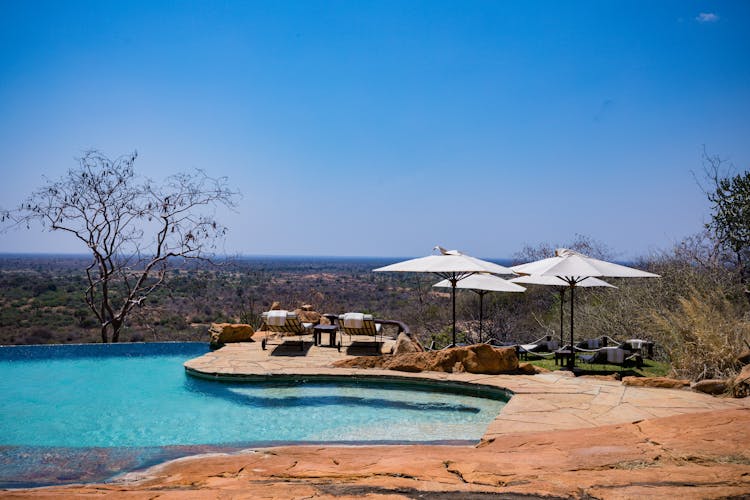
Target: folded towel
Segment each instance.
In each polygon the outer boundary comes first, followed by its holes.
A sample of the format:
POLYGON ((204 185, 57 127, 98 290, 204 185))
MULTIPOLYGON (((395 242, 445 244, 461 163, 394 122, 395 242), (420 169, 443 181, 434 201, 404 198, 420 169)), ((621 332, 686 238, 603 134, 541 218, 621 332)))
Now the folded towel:
POLYGON ((287 316, 287 310, 273 310, 268 312, 266 322, 270 326, 282 326, 285 324, 287 316))
POLYGON ((363 327, 364 319, 364 313, 345 313, 343 323, 344 328, 359 329, 363 327))

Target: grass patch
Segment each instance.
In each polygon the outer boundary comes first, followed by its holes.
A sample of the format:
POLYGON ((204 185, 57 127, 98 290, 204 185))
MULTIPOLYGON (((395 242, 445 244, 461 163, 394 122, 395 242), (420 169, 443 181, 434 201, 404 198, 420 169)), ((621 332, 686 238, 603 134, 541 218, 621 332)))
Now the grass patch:
MULTIPOLYGON (((649 359, 644 359, 643 365, 640 369, 633 366, 629 366, 624 368, 618 365, 604 364, 588 364, 577 361, 576 366, 591 372, 607 374, 623 372, 632 375, 644 377, 660 377, 667 376, 671 370, 670 364, 649 359)), ((528 362, 536 366, 544 368, 552 371, 561 369, 564 366, 556 365, 553 359, 529 359, 528 362)))

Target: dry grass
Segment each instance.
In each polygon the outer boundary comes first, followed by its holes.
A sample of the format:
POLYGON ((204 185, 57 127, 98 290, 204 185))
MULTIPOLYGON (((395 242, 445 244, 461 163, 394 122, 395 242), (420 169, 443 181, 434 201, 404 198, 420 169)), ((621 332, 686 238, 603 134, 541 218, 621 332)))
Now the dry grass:
POLYGON ((708 291, 690 288, 687 295, 678 298, 678 307, 672 310, 652 311, 653 322, 656 333, 665 340, 664 344, 675 375, 681 378, 696 380, 708 378, 722 378, 734 375, 736 371, 734 360, 743 348, 745 339, 750 339, 750 323, 737 301, 730 301, 724 294, 716 290, 708 291))

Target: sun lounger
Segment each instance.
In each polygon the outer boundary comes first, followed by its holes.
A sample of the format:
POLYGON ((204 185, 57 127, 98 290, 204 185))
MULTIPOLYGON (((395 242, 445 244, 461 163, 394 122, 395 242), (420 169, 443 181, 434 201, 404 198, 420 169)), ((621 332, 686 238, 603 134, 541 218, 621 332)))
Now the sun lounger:
POLYGON ((529 355, 535 356, 543 358, 551 357, 555 351, 559 349, 559 342, 550 338, 549 336, 544 336, 531 343, 518 345, 517 350, 518 353, 523 359, 527 359, 529 355))
POLYGON ((637 353, 649 358, 653 358, 654 342, 646 340, 640 339, 628 339, 621 344, 621 347, 634 353, 637 353))
POLYGON ((376 322, 372 315, 360 313, 347 313, 339 316, 338 321, 339 330, 342 334, 342 344, 343 342, 343 334, 349 335, 351 341, 354 336, 373 336, 376 347, 379 350, 379 344, 377 338, 380 335, 382 343, 382 325, 376 322))
POLYGON ((586 353, 579 356, 580 360, 588 364, 608 364, 622 366, 631 361, 638 367, 642 366, 642 357, 638 354, 633 354, 626 350, 619 347, 603 347, 598 349, 590 351, 583 351, 586 353))
MULTIPOLYGON (((301 336, 313 333, 314 323, 304 323, 300 321, 295 312, 283 310, 273 310, 262 313, 263 324, 261 329, 265 331, 266 335, 262 341, 262 348, 264 351, 269 343, 269 333, 276 334, 277 337, 292 336, 301 336)), ((300 350, 304 350, 304 341, 299 338, 300 350)))

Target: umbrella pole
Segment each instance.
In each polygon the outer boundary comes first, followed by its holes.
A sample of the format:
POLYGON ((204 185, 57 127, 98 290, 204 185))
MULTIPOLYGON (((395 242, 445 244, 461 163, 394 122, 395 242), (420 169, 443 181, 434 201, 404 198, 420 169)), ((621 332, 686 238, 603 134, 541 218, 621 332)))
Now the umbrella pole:
POLYGON ((570 288, 571 292, 570 305, 570 327, 571 353, 568 364, 568 369, 573 370, 575 366, 575 357, 574 334, 574 293, 575 287, 573 284, 570 288))
POLYGON ((456 347, 456 305, 455 300, 456 284, 457 280, 454 276, 451 280, 452 288, 452 347, 456 347))
POLYGON ((560 288, 560 298, 561 302, 560 309, 560 348, 564 347, 563 329, 564 315, 564 302, 565 288, 560 288))
POLYGON ((483 299, 484 293, 479 293, 480 302, 479 317, 479 342, 481 345, 482 341, 482 332, 483 310, 483 299))

